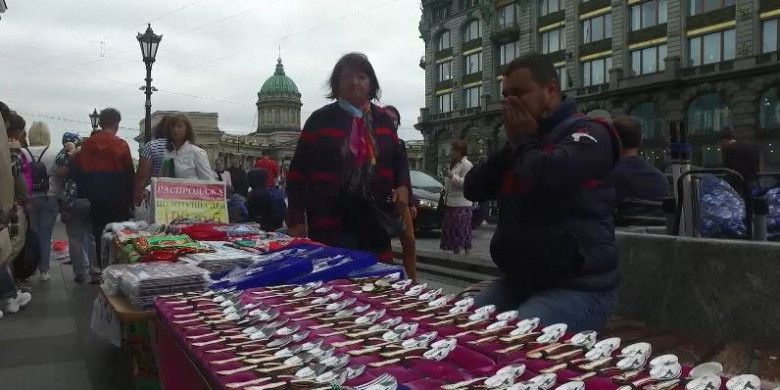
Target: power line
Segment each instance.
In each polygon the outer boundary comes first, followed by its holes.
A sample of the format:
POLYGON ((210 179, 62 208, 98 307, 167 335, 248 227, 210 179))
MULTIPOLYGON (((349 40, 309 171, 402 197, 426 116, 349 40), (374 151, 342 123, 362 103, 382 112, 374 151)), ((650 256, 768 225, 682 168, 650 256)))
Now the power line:
POLYGON ((274 43, 291 37, 297 35, 318 29, 334 22, 340 22, 359 15, 372 11, 390 4, 398 2, 402 0, 391 0, 366 9, 349 14, 333 20, 321 23, 317 25, 282 36, 272 41, 263 42, 244 49, 238 50, 226 55, 221 56, 211 60, 183 69, 183 71, 189 71, 211 63, 218 62, 231 57, 235 58, 236 55, 259 48, 270 43, 274 43))
MULTIPOLYGON (((200 30, 214 25, 222 23, 240 16, 245 14, 255 9, 260 8, 274 4, 279 2, 282 0, 277 0, 266 3, 262 3, 249 8, 243 10, 231 15, 200 25, 179 33, 171 35, 171 39, 177 37, 188 34, 192 32, 200 30)), ((204 55, 203 57, 209 57, 204 55)))

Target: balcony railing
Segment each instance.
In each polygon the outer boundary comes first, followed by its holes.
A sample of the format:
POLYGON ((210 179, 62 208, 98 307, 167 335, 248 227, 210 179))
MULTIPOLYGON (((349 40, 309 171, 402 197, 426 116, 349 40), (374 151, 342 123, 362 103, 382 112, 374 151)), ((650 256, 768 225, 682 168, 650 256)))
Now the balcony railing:
POLYGON ((502 27, 497 25, 497 29, 491 32, 491 38, 494 42, 499 43, 507 43, 519 40, 520 36, 520 27, 516 23, 512 23, 502 27))

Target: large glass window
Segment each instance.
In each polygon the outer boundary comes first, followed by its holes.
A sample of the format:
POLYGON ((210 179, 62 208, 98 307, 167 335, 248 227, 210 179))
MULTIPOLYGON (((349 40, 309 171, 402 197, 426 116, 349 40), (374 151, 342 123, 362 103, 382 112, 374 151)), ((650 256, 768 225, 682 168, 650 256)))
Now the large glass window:
POLYGON ((505 65, 513 60, 518 57, 519 51, 519 42, 515 41, 510 43, 499 45, 499 65, 505 65))
POLYGON ((516 18, 516 13, 517 7, 516 2, 502 7, 498 11, 498 24, 499 28, 504 28, 509 27, 515 24, 516 18))
POLYGON ((450 12, 449 6, 442 6, 435 9, 434 10, 434 20, 437 21, 442 21, 448 18, 450 13, 449 10, 450 12))
POLYGON ((459 3, 459 10, 464 10, 468 8, 475 6, 478 0, 460 0, 459 3))
POLYGON ((440 82, 452 79, 452 61, 448 61, 437 64, 437 69, 438 81, 440 82))
POLYGON ((667 53, 667 45, 662 45, 646 48, 632 51, 630 54, 631 58, 631 67, 633 76, 660 72, 665 70, 665 60, 667 53))
POLYGON ((772 87, 765 92, 761 97, 759 104, 760 124, 761 129, 770 130, 768 129, 774 130, 774 134, 780 135, 780 114, 780 87, 772 87))
POLYGON ((762 21, 762 53, 774 52, 778 51, 778 23, 780 19, 774 19, 770 20, 762 21))
POLYGON ((472 108, 480 106, 480 98, 482 94, 482 86, 476 86, 478 87, 469 88, 464 91, 465 105, 466 108, 472 108))
POLYGON ((735 0, 689 0, 690 9, 689 9, 690 15, 694 15, 704 13, 723 8, 731 6, 735 4, 735 0))
POLYGON ((473 20, 467 24, 463 32, 463 42, 467 42, 476 39, 480 38, 482 34, 481 24, 479 20, 473 20))
POLYGON ((612 21, 611 14, 607 14, 582 21, 583 43, 588 43, 612 37, 612 21))
POLYGON ((540 16, 542 16, 559 11, 561 8, 561 0, 540 0, 539 5, 540 12, 540 16))
POLYGON ((482 71, 482 52, 477 52, 479 53, 472 54, 465 57, 464 62, 464 67, 466 75, 477 73, 482 71))
POLYGON ((583 85, 584 87, 603 84, 609 82, 609 71, 612 66, 612 57, 608 57, 582 63, 583 85))
POLYGON ((565 66, 564 66, 556 68, 556 70, 558 74, 560 85, 561 90, 566 90, 569 88, 568 83, 568 73, 565 66))
POLYGON ((708 93, 697 97, 689 105, 687 114, 689 130, 691 134, 699 134, 712 135, 719 134, 725 127, 730 126, 729 119, 729 108, 727 102, 718 93, 708 93))
POLYGON ((631 22, 630 27, 632 31, 649 27, 667 22, 667 16, 668 0, 651 0, 640 4, 632 5, 630 8, 630 12, 631 22))
POLYGON ((731 29, 702 36, 689 39, 689 49, 691 65, 696 66, 710 64, 734 59, 736 46, 735 37, 735 30, 731 29))
POLYGON ((540 34, 540 38, 541 52, 544 54, 553 53, 566 48, 565 39, 565 33, 563 28, 558 29, 547 31, 540 34))
POLYGON ((451 47, 451 38, 450 31, 446 30, 440 34, 438 39, 437 42, 437 50, 442 50, 447 49, 451 47))
POLYGON ((641 125, 642 139, 650 139, 661 138, 663 135, 663 131, 664 121, 657 111, 654 102, 645 102, 637 105, 631 110, 630 115, 638 120, 641 125))
POLYGON ((447 94, 437 95, 437 107, 439 113, 446 113, 452 111, 452 93, 445 93, 447 94))

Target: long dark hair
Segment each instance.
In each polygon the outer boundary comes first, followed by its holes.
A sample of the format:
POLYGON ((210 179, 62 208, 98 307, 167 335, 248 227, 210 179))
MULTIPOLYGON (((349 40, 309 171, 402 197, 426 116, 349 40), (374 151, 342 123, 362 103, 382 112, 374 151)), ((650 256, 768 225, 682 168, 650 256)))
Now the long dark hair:
POLYGON ((163 138, 168 139, 168 134, 171 127, 170 123, 174 118, 170 115, 164 115, 157 124, 153 127, 152 132, 154 139, 163 138))
POLYGON ((186 130, 185 141, 189 141, 190 143, 194 143, 195 141, 194 131, 191 122, 187 116, 183 114, 178 114, 170 117, 170 119, 167 123, 167 128, 166 137, 168 141, 168 145, 167 146, 169 151, 174 150, 173 131, 176 125, 180 123, 184 123, 186 130))
POLYGON ((354 52, 346 54, 340 58, 334 67, 329 79, 330 92, 326 97, 330 99, 337 99, 340 85, 340 77, 344 70, 348 68, 365 73, 368 77, 370 81, 369 100, 379 100, 381 96, 381 89, 377 77, 373 68, 366 55, 362 53, 354 52))

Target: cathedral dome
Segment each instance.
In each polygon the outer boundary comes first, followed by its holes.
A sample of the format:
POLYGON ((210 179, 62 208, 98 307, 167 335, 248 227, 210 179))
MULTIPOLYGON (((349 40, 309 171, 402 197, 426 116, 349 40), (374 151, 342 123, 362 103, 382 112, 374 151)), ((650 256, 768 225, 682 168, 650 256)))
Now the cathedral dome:
POLYGON ((259 97, 300 97, 301 95, 295 83, 292 79, 285 75, 284 69, 281 58, 279 57, 274 74, 264 82, 258 94, 259 97))

